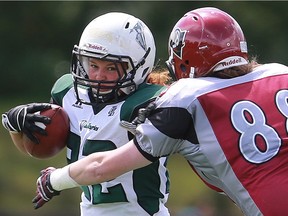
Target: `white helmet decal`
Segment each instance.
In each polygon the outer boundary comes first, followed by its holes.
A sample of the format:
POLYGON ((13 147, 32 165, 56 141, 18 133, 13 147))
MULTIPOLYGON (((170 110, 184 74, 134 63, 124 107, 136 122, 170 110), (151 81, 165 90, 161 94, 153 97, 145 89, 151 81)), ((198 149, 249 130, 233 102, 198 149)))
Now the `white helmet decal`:
POLYGON ((169 46, 173 51, 173 53, 179 57, 181 59, 182 59, 182 55, 183 49, 185 45, 185 36, 187 31, 185 30, 182 31, 180 28, 176 28, 170 38, 169 46))
POLYGON ((136 33, 136 40, 139 45, 146 51, 147 51, 147 47, 146 43, 143 29, 143 25, 139 22, 137 22, 135 26, 132 28, 130 32, 135 31, 136 33))

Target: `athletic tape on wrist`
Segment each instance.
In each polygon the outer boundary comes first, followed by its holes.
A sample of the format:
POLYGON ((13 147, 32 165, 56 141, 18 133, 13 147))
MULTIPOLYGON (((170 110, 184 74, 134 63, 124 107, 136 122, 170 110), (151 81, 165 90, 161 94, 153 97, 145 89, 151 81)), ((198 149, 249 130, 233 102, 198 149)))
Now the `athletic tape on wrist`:
POLYGON ((72 188, 80 186, 77 182, 70 177, 69 172, 69 165, 62 168, 57 169, 51 173, 50 178, 50 182, 53 189, 59 191, 70 188, 72 188))

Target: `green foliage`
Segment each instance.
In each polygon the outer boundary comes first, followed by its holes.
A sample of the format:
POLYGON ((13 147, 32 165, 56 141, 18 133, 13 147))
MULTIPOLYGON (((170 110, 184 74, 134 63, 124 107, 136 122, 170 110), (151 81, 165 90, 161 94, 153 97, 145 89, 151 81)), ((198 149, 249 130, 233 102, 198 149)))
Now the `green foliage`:
POLYGON ((92 19, 104 13, 114 11, 126 12, 141 18, 150 28, 154 35, 157 48, 157 56, 160 66, 164 66, 164 63, 168 56, 167 49, 168 38, 171 30, 175 23, 185 12, 199 7, 212 6, 225 10, 236 18, 246 34, 250 53, 259 57, 260 62, 280 62, 286 64, 287 60, 285 53, 288 43, 286 35, 288 34, 286 26, 287 16, 286 10, 288 2, 279 2, 219 1, 139 1, 65 1, 61 2, 23 1, 0 2, 0 38, 5 39, 1 45, 1 56, 0 60, 1 72, 5 79, 0 88, 0 95, 7 95, 7 91, 12 96, 16 96, 20 92, 24 95, 33 95, 38 94, 47 96, 55 79, 65 73, 69 73, 71 53, 73 46, 77 44, 84 28, 92 19))

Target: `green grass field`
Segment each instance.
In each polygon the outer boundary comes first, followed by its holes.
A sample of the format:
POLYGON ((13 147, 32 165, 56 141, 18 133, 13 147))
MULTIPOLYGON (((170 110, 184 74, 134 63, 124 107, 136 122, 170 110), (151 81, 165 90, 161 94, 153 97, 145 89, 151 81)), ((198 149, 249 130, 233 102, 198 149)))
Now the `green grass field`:
MULTIPOLYGON (((74 189, 63 191, 60 196, 56 197, 46 205, 38 210, 34 210, 31 201, 35 194, 36 187, 35 183, 41 169, 51 166, 59 167, 66 165, 65 154, 65 150, 55 157, 48 160, 38 160, 25 155, 19 152, 11 141, 8 133, 1 124, 0 131, 0 137, 1 143, 0 148, 0 162, 1 160, 0 171, 1 175, 0 182, 0 215, 5 216, 41 216, 62 215, 79 216, 80 189, 74 189)), ((170 171, 171 183, 170 197, 167 205, 170 210, 172 216, 193 216, 193 209, 198 208, 203 209, 205 216, 215 215, 228 216, 233 216, 242 215, 240 212, 229 199, 207 188, 192 171, 186 161, 178 155, 173 155, 168 162, 168 167, 170 171), (189 213, 185 212, 187 209, 189 213)), ((23 99, 16 99, 12 101, 1 103, 0 111, 1 113, 16 105, 28 102, 23 99)))

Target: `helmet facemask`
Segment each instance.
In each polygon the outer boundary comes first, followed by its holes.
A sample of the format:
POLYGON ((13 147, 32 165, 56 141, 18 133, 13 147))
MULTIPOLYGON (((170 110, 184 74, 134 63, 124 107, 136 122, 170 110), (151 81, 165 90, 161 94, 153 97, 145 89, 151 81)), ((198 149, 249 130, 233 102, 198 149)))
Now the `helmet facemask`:
POLYGON ((74 85, 78 104, 79 103, 88 104, 90 105, 102 103, 108 103, 118 101, 120 98, 125 96, 128 88, 130 93, 131 92, 135 91, 136 87, 133 81, 136 69, 133 63, 131 58, 127 56, 116 56, 108 54, 104 55, 100 53, 93 53, 86 51, 80 50, 76 45, 73 50, 72 57, 71 73, 72 73, 74 80, 74 85), (97 59, 105 61, 113 62, 118 73, 118 78, 112 81, 102 80, 89 79, 88 73, 89 69, 89 59, 92 58, 97 59), (88 101, 80 98, 79 89, 87 89, 91 97, 92 101, 88 101))
POLYGON ((164 62, 166 63, 165 64, 173 81, 177 81, 178 79, 175 73, 175 70, 173 58, 173 52, 171 48, 170 50, 170 55, 168 60, 164 62))

